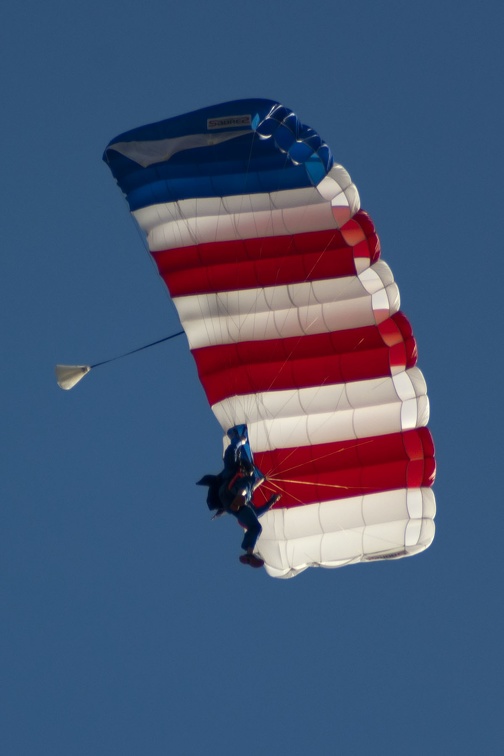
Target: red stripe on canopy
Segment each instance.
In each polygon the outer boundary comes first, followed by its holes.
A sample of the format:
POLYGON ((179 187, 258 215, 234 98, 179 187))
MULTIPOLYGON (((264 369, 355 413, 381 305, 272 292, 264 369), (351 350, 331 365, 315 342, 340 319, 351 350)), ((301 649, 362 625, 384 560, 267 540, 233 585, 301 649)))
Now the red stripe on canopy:
POLYGON ((426 427, 399 433, 348 441, 255 453, 255 464, 268 479, 255 494, 256 503, 274 491, 283 494, 279 507, 288 508, 318 502, 334 500, 398 489, 428 487, 433 485, 435 475, 434 446, 430 432, 426 427))
POLYGON ((396 314, 378 326, 370 326, 342 331, 281 339, 235 343, 202 348, 193 350, 199 376, 211 406, 230 396, 254 393, 271 390, 280 390, 365 380, 391 375, 392 368, 409 368, 416 364, 417 350, 409 322, 401 312, 396 314))
POLYGON ((372 221, 366 213, 360 211, 339 230, 330 230, 283 236, 210 243, 152 252, 153 257, 172 297, 253 288, 356 275, 355 258, 367 258, 371 266, 380 256, 379 241, 372 221))

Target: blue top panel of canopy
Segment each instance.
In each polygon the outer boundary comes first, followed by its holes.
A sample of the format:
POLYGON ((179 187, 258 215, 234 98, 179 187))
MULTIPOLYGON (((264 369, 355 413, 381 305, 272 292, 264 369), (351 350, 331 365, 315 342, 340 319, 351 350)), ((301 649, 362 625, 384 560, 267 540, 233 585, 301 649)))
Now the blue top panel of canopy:
POLYGON ((125 132, 111 141, 105 150, 104 159, 126 197, 132 211, 151 205, 191 198, 263 193, 317 185, 334 164, 329 148, 312 128, 301 123, 291 110, 272 100, 246 99, 219 104, 125 132))

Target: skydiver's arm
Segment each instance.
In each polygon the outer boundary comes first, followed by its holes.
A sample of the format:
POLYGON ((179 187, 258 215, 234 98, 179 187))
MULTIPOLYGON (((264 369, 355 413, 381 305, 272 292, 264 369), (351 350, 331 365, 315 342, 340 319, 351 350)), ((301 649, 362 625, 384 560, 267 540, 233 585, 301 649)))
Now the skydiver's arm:
POLYGON ((255 507, 255 512, 258 517, 262 516, 265 513, 275 505, 281 498, 281 494, 273 494, 267 502, 263 505, 259 507, 255 507))

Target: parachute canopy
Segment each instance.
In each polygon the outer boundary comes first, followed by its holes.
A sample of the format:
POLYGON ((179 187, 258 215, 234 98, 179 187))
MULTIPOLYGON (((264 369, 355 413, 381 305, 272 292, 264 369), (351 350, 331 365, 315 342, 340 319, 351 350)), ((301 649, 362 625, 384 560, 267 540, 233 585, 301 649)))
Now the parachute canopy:
POLYGON ((424 377, 416 366, 417 350, 411 326, 400 310, 399 292, 389 267, 380 257, 380 244, 371 218, 361 209, 358 192, 345 168, 335 163, 329 147, 313 129, 301 123, 291 110, 271 100, 254 99, 229 102, 125 132, 108 144, 104 157, 128 202, 133 216, 146 234, 148 246, 176 306, 208 400, 223 430, 246 423, 257 466, 268 479, 255 494, 263 500, 274 492, 283 493, 280 503, 262 518, 263 532, 256 548, 271 576, 290 578, 310 566, 336 567, 352 563, 409 556, 425 549, 434 537, 434 447, 428 428, 429 407, 424 377))

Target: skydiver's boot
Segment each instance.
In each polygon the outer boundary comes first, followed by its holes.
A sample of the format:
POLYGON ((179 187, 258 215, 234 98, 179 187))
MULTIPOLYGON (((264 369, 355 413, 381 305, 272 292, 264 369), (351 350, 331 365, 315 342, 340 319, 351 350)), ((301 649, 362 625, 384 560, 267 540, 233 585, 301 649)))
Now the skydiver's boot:
POLYGON ((247 553, 239 556, 239 561, 243 564, 250 565, 251 567, 258 568, 262 567, 264 564, 264 560, 251 553, 247 553))

